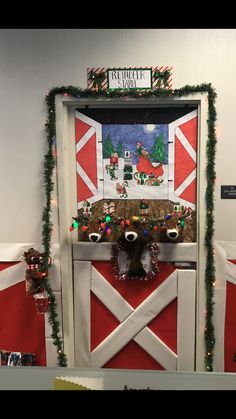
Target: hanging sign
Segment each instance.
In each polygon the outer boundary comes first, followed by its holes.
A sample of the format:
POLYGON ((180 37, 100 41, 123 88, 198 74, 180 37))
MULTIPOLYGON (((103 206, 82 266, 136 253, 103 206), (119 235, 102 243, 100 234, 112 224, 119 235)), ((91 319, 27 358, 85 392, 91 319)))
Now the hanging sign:
POLYGON ((127 68, 119 69, 114 68, 114 69, 107 69, 108 85, 108 89, 152 89, 152 68, 147 69, 143 68, 137 69, 133 68, 125 69, 127 68))
POLYGON ((139 90, 168 89, 172 89, 172 67, 168 66, 157 66, 153 67, 131 68, 113 68, 95 67, 87 69, 87 85, 88 89, 97 91, 102 90, 130 90, 134 89, 139 90))

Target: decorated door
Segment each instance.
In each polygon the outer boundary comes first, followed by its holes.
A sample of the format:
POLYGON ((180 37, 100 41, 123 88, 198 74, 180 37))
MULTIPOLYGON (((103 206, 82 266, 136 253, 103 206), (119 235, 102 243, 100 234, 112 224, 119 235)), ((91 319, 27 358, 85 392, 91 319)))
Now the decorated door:
MULTIPOLYGON (((96 110, 83 110, 75 112, 75 140, 78 222, 79 226, 78 242, 74 244, 73 255, 75 347, 75 367, 81 367, 145 369, 179 371, 195 369, 195 322, 196 303, 195 299, 197 247, 196 240, 196 169, 197 137, 197 109, 187 113, 185 109, 176 117, 176 111, 169 120, 163 119, 163 123, 147 123, 141 118, 138 124, 132 115, 121 123, 118 113, 100 112, 96 110), (117 221, 125 217, 124 223, 132 222, 133 216, 137 219, 149 217, 149 210, 156 214, 161 204, 166 212, 164 220, 168 219, 170 211, 180 214, 184 205, 188 209, 183 215, 191 219, 188 229, 184 229, 183 243, 161 243, 161 248, 157 272, 150 281, 120 280, 114 273, 114 266, 111 261, 112 253, 112 244, 117 238, 116 231, 117 221), (101 219, 99 232, 104 231, 105 243, 88 243, 90 225, 86 218, 89 206, 89 217, 93 217, 92 222, 93 227, 101 219)), ((157 243, 161 236, 161 229, 153 222, 149 222, 148 229, 154 234, 158 230, 157 243)), ((177 217, 178 226, 181 219, 177 217)))

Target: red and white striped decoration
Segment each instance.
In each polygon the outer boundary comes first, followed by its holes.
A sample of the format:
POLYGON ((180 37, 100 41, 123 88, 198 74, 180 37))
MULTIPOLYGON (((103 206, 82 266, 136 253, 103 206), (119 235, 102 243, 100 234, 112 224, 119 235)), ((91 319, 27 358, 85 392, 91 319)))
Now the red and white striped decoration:
POLYGON ((169 70, 170 75, 169 76, 167 80, 168 80, 168 86, 165 87, 163 81, 161 81, 160 88, 172 89, 172 79, 173 81, 172 72, 172 67, 168 66, 154 66, 156 67, 152 67, 152 88, 154 89, 156 88, 158 83, 158 79, 155 79, 154 75, 155 75, 156 70, 157 70, 162 73, 167 70, 169 70))
MULTIPOLYGON (((169 86, 165 87, 163 81, 161 81, 160 88, 172 89, 172 79, 173 81, 172 72, 173 68, 170 66, 156 66, 148 67, 146 66, 141 68, 147 69, 151 68, 152 70, 152 87, 153 89, 157 88, 158 80, 159 79, 155 79, 155 73, 157 69, 159 72, 163 72, 169 69, 170 75, 168 79, 168 85, 169 86)), ((96 73, 96 74, 105 73, 105 79, 102 81, 101 86, 101 90, 106 90, 108 89, 108 85, 107 72, 108 68, 102 67, 94 67, 90 68, 91 67, 87 68, 87 88, 91 90, 96 90, 96 89, 93 85, 93 81, 90 77, 91 70, 92 71, 96 73)), ((135 69, 132 67, 127 67, 129 68, 124 68, 127 69, 135 69)))
POLYGON ((101 83, 101 88, 102 90, 106 90, 108 88, 107 73, 107 69, 103 67, 95 67, 91 68, 87 68, 87 88, 91 90, 95 90, 97 89, 93 87, 93 81, 94 80, 90 79, 90 72, 92 71, 96 73, 97 74, 103 73, 104 72, 106 76, 105 80, 101 83))

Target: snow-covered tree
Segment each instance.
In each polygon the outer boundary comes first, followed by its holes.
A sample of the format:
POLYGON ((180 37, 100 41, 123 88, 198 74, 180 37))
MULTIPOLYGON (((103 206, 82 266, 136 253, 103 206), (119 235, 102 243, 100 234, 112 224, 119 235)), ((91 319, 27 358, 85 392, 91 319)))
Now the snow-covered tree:
POLYGON ((118 157, 124 157, 123 144, 121 141, 119 141, 117 147, 117 151, 118 157))
POLYGON ((113 147, 112 141, 109 135, 108 135, 104 143, 103 148, 103 156, 104 160, 106 158, 110 158, 112 153, 114 153, 115 149, 114 151, 114 145, 113 147))
POLYGON ((157 162, 164 163, 165 161, 165 151, 164 136, 162 132, 156 139, 151 152, 151 157, 152 161, 157 162))

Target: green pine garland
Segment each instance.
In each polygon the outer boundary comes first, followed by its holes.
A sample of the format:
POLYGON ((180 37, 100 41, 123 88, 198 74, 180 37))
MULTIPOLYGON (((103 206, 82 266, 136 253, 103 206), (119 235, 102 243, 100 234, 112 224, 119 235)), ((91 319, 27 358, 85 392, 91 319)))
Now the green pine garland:
MULTIPOLYGON (((48 151, 44 158, 44 185, 46 202, 42 214, 42 244, 44 251, 44 261, 41 270, 48 273, 49 266, 52 229, 52 223, 50 218, 51 212, 51 196, 54 184, 52 180, 54 165, 55 167, 55 158, 53 154, 53 144, 55 137, 55 111, 54 96, 51 102, 51 98, 48 95, 46 99, 48 107, 48 120, 45 124, 45 128, 47 133, 48 147, 48 151)), ((50 304, 49 305, 49 323, 52 327, 52 335, 53 343, 57 348, 57 353, 58 365, 62 367, 67 367, 67 362, 66 357, 63 351, 63 343, 60 334, 59 322, 57 318, 56 299, 49 281, 48 276, 44 280, 44 285, 48 295, 50 304)))
MULTIPOLYGON (((52 174, 55 163, 55 159, 52 152, 52 148, 56 133, 55 122, 55 95, 60 94, 73 97, 78 99, 83 98, 118 98, 127 97, 138 98, 161 97, 165 98, 169 96, 176 97, 186 96, 193 93, 203 93, 208 95, 208 138, 206 148, 207 160, 206 175, 207 179, 206 196, 206 222, 205 243, 207 254, 207 259, 205 273, 206 299, 205 347, 205 365, 207 371, 213 371, 213 364, 215 340, 214 331, 213 319, 215 268, 214 259, 213 241, 214 229, 214 192, 215 170, 216 135, 215 128, 216 114, 215 101, 217 96, 215 90, 210 84, 205 83, 194 86, 187 85, 179 89, 164 89, 158 88, 154 90, 143 91, 137 90, 94 90, 82 89, 71 86, 64 86, 52 88, 49 92, 46 97, 48 120, 45 125, 47 134, 48 146, 48 152, 45 156, 44 163, 44 179, 46 199, 46 204, 43 210, 42 219, 42 244, 44 248, 45 256, 45 264, 44 268, 46 272, 49 266, 47 261, 50 254, 52 224, 50 220, 51 206, 51 194, 53 190, 52 174)), ((49 321, 52 326, 52 336, 54 344, 57 346, 59 365, 66 366, 66 358, 62 348, 62 341, 59 337, 59 323, 57 319, 55 298, 48 280, 46 279, 45 284, 51 303, 49 306, 49 321)))

